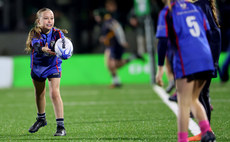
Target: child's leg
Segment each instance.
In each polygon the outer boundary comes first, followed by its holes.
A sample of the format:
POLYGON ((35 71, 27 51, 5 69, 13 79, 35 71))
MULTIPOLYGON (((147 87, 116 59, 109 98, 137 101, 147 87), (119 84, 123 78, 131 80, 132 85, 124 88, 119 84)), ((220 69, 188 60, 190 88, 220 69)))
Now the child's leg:
POLYGON ((202 134, 206 133, 209 129, 210 131, 210 125, 205 111, 203 106, 198 99, 201 91, 204 86, 206 81, 202 80, 196 80, 194 86, 192 101, 191 108, 193 113, 195 117, 198 121, 201 129, 202 134))
POLYGON ((62 99, 60 93, 60 78, 49 78, 49 85, 50 97, 52 101, 53 105, 56 118, 56 119, 61 118, 65 117, 64 116, 63 109, 63 104, 62 99))
POLYGON ((33 82, 35 90, 36 103, 37 107, 38 114, 42 114, 45 113, 46 100, 45 97, 46 90, 45 85, 45 81, 41 82, 34 80, 33 81, 33 82))
POLYGON ((56 118, 57 126, 57 130, 55 134, 53 135, 56 136, 65 136, 66 134, 64 124, 64 117, 63 104, 62 99, 60 93, 60 78, 49 78, 50 97, 52 101, 55 114, 56 118))
POLYGON ((47 125, 46 119, 45 108, 46 104, 45 95, 46 90, 45 87, 45 81, 40 81, 42 82, 34 80, 33 79, 33 84, 34 84, 36 100, 37 110, 37 121, 29 128, 29 132, 32 133, 33 133, 37 132, 40 128, 45 126, 46 125, 47 125))
POLYGON ((185 79, 177 79, 176 81, 176 85, 178 97, 178 142, 187 142, 188 130, 189 120, 190 112, 190 108, 192 100, 192 94, 194 86, 194 82, 187 82, 187 81, 186 77, 185 79))

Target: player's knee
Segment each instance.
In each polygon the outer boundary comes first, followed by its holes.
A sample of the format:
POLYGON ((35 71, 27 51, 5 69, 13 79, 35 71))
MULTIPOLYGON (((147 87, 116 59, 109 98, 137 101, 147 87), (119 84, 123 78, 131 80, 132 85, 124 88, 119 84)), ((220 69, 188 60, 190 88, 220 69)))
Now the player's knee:
POLYGON ((45 97, 45 90, 41 91, 42 90, 37 91, 36 89, 36 93, 35 93, 37 98, 41 98, 45 97))
POLYGON ((50 95, 51 99, 54 100, 59 99, 60 95, 60 94, 59 90, 55 89, 53 90, 51 90, 50 95))

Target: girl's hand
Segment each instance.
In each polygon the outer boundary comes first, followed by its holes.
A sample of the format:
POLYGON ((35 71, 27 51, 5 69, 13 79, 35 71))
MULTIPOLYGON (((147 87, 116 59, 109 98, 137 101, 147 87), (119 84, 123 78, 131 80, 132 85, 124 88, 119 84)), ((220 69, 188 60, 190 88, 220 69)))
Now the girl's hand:
POLYGON ((46 44, 43 48, 42 46, 42 50, 44 53, 48 53, 52 55, 56 55, 56 53, 52 51, 50 51, 52 50, 48 48, 48 43, 46 43, 46 44))
POLYGON ((163 76, 163 66, 158 66, 158 71, 156 75, 156 81, 157 85, 161 86, 162 88, 163 84, 164 86, 162 78, 163 76))

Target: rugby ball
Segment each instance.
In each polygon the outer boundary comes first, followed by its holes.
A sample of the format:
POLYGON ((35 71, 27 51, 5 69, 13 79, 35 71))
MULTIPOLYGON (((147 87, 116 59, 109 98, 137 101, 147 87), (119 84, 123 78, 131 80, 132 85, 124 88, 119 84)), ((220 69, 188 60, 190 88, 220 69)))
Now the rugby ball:
POLYGON ((65 38, 61 38, 56 41, 55 46, 55 50, 56 56, 60 58, 61 59, 65 60, 70 58, 72 56, 73 52, 73 45, 72 43, 68 38, 64 37, 65 38))

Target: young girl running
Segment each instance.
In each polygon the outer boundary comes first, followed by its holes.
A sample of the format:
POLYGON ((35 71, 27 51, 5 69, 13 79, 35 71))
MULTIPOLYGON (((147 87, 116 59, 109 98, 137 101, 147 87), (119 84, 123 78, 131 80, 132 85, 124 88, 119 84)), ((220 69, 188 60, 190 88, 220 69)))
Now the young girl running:
MULTIPOLYGON (((168 0, 168 7, 164 8, 165 14, 161 14, 165 20, 164 23, 158 24, 157 32, 162 34, 157 34, 158 38, 168 38, 171 44, 170 49, 167 50, 172 50, 175 52, 174 57, 174 71, 176 82, 176 86, 178 97, 178 142, 187 142, 188 132, 188 126, 190 109, 198 121, 201 129, 202 135, 201 142, 211 142, 215 141, 215 137, 211 130, 209 122, 203 107, 199 101, 199 96, 202 89, 207 79, 213 77, 214 68, 212 56, 209 44, 206 35, 206 31, 210 28, 206 17, 200 8, 184 0, 176 0, 175 2, 171 2, 171 0, 168 0)), ((163 66, 158 66, 158 72, 156 77, 156 81, 158 84, 162 84, 163 66)), ((157 48, 160 50, 166 50, 162 45, 162 48, 157 48)), ((160 54, 159 59, 166 55, 160 54)), ((159 53, 166 53, 163 51, 159 51, 159 53)))
POLYGON ((59 38, 63 38, 64 36, 63 32, 66 33, 68 32, 65 30, 60 30, 54 27, 54 14, 50 9, 46 8, 42 8, 37 12, 36 16, 35 27, 31 29, 29 33, 28 38, 26 42, 26 51, 31 52, 31 65, 30 63, 31 71, 31 76, 35 90, 36 103, 37 107, 37 121, 33 124, 29 130, 30 133, 34 133, 38 131, 38 129, 47 125, 45 109, 46 103, 45 95, 46 91, 46 79, 48 78, 50 97, 52 101, 57 123, 57 130, 54 136, 65 136, 66 134, 64 125, 64 121, 63 104, 60 94, 60 86, 61 70, 61 66, 62 60, 57 57, 54 51, 54 47, 55 43, 59 38))

